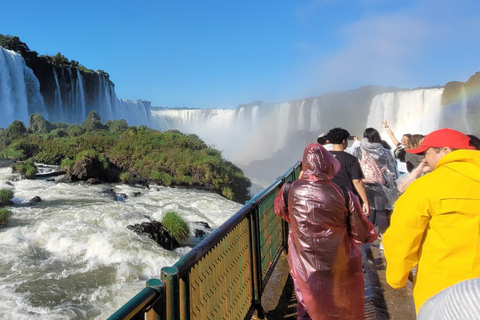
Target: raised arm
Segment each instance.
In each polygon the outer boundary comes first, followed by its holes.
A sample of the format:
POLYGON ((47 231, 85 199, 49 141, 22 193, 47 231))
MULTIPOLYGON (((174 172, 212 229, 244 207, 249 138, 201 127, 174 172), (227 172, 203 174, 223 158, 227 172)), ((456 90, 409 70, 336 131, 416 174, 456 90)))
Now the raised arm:
POLYGON ((393 131, 390 129, 387 123, 387 122, 386 118, 382 123, 383 124, 385 129, 391 140, 394 144, 396 146, 398 146, 400 143, 396 138, 394 135, 393 131))

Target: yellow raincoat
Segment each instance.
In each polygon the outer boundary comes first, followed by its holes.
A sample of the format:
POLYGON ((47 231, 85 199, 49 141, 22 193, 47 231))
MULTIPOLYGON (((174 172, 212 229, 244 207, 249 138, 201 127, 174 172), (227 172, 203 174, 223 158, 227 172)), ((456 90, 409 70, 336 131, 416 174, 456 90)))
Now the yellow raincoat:
POLYGON ((413 267, 418 265, 414 283, 413 293, 417 312, 426 300, 447 287, 464 280, 480 277, 480 151, 468 150, 458 150, 445 155, 438 163, 435 170, 427 174, 411 184, 395 204, 390 226, 383 238, 384 251, 387 262, 386 278, 389 284, 394 288, 400 288, 404 286, 413 267))

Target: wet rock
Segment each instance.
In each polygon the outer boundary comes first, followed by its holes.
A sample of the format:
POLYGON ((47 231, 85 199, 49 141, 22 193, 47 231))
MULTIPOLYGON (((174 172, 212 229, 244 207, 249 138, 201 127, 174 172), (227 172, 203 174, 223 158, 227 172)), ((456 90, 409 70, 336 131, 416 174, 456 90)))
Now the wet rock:
POLYGON ((140 224, 130 225, 127 226, 128 229, 133 231, 137 233, 144 233, 146 234, 164 248, 168 250, 173 250, 181 246, 175 239, 171 237, 167 231, 160 222, 156 221, 151 221, 149 222, 144 222, 140 224))
POLYGON ((141 196, 141 192, 133 192, 132 196, 134 197, 138 197, 141 196))
POLYGON ((91 158, 84 158, 76 161, 70 170, 68 170, 67 175, 71 176, 74 179, 83 180, 87 180, 90 178, 96 178, 102 175, 103 170, 103 165, 98 158, 93 157, 91 158))
POLYGON ((106 195, 110 198, 115 201, 118 201, 118 199, 117 195, 113 189, 105 189, 101 191, 103 192, 102 193, 106 195))
POLYGON ((101 181, 97 178, 89 178, 87 181, 87 183, 94 185, 95 184, 99 184, 101 181))
POLYGON ((43 200, 38 196, 36 196, 34 197, 28 201, 31 203, 34 202, 40 202, 43 200))
POLYGON ((204 237, 206 234, 203 230, 197 229, 194 230, 195 234, 195 237, 198 238, 204 237))
POLYGON ((56 180, 53 178, 49 178, 51 179, 46 179, 47 182, 52 182, 56 180))

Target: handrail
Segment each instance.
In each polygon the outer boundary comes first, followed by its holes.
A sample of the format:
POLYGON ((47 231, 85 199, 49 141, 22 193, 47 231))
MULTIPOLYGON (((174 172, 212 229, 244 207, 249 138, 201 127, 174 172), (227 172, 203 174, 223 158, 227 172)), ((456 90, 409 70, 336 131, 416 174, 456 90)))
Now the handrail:
POLYGON ((147 281, 147 287, 142 290, 127 303, 118 310, 112 315, 107 320, 133 319, 135 320, 144 319, 145 313, 150 313, 147 316, 148 319, 152 319, 165 320, 164 309, 165 302, 163 301, 165 297, 165 282, 157 279, 151 279, 147 281))
POLYGON ((147 281, 147 286, 108 319, 144 319, 146 314, 147 319, 172 320, 217 319, 217 318, 250 319, 254 313, 262 317, 263 310, 260 301, 263 291, 280 254, 287 249, 287 241, 288 227, 287 223, 274 214, 273 205, 274 200, 284 182, 295 180, 299 175, 301 168, 301 162, 297 162, 273 183, 249 201, 237 212, 171 267, 162 267, 161 280, 153 279, 147 281))

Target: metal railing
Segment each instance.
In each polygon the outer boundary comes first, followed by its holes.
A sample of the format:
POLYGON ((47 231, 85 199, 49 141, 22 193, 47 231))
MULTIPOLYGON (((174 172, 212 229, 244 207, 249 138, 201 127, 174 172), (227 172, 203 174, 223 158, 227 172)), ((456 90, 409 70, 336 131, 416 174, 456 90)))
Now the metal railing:
POLYGON ((260 300, 267 282, 281 253, 287 249, 288 225, 274 213, 274 200, 284 182, 295 180, 299 175, 301 168, 299 161, 271 185, 249 201, 236 213, 171 267, 163 267, 161 273, 161 280, 153 279, 147 281, 147 287, 139 293, 108 319, 151 319, 168 320, 221 319, 250 319, 255 312, 262 319, 263 313, 260 300))

